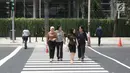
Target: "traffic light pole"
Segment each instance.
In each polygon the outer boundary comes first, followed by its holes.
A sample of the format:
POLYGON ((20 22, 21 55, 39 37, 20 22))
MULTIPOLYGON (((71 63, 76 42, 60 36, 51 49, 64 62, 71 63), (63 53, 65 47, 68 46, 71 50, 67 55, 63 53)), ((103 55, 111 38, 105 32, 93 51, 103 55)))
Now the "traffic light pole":
POLYGON ((15 36, 14 24, 15 13, 14 12, 14 0, 11 0, 12 5, 11 3, 12 15, 12 36, 13 44, 15 42, 15 38, 14 34, 15 36))
POLYGON ((88 0, 88 46, 91 46, 90 35, 90 25, 91 17, 90 19, 91 13, 90 14, 91 10, 91 0, 88 0))

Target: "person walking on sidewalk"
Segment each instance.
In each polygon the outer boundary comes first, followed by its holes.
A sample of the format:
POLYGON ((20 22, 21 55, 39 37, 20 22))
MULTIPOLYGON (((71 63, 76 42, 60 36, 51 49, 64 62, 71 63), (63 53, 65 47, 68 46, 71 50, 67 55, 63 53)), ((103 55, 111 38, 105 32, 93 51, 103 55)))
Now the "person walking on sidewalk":
POLYGON ((102 32, 103 34, 102 27, 100 25, 96 30, 96 35, 98 38, 98 46, 100 46, 101 42, 102 32))
POLYGON ((58 26, 56 31, 57 35, 56 45, 57 49, 57 60, 60 61, 58 60, 62 61, 63 55, 63 43, 65 38, 64 37, 64 33, 61 26, 58 26))
POLYGON ((84 60, 85 47, 87 39, 87 36, 85 32, 83 27, 81 25, 79 28, 79 31, 77 35, 78 45, 78 56, 79 60, 85 61, 84 60))
POLYGON ((49 50, 50 62, 52 62, 54 57, 55 52, 55 48, 56 44, 57 35, 55 31, 55 29, 52 25, 50 28, 50 32, 49 30, 47 37, 47 41, 49 48, 49 50))
POLYGON ((68 46, 70 51, 70 63, 73 64, 74 58, 76 51, 76 30, 75 29, 71 29, 69 34, 68 35, 69 42, 68 46))
POLYGON ((22 33, 22 38, 24 42, 25 49, 27 49, 27 44, 28 38, 30 35, 30 31, 26 28, 25 28, 22 33))

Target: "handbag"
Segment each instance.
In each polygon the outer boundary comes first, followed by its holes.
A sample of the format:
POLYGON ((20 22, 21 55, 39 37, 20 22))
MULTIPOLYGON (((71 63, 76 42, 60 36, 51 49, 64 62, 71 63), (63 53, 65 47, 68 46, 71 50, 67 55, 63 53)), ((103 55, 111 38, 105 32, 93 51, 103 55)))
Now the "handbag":
POLYGON ((65 44, 64 43, 63 48, 65 51, 65 52, 69 52, 69 48, 67 44, 65 44))
POLYGON ((49 48, 47 44, 46 45, 46 53, 50 52, 49 51, 49 48))

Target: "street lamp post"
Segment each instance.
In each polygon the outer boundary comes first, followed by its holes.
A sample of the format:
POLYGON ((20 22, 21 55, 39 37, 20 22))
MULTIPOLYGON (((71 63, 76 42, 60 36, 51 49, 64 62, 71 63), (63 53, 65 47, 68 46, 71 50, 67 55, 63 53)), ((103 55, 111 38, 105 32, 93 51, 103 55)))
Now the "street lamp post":
POLYGON ((90 25, 91 17, 90 19, 91 13, 90 14, 91 10, 91 0, 88 0, 88 46, 91 46, 90 35, 90 25))
POLYGON ((15 16, 14 9, 14 0, 11 0, 11 4, 12 14, 12 37, 13 43, 15 42, 14 39, 15 41, 14 34, 15 36, 14 24, 14 14, 15 16))

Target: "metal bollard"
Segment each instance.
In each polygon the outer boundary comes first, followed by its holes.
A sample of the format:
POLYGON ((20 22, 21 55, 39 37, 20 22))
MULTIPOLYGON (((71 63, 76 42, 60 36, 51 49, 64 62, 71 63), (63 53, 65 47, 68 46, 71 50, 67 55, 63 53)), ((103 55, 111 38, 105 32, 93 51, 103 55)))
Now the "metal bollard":
POLYGON ((36 32, 36 37, 35 42, 39 42, 37 40, 37 34, 36 32))
MULTIPOLYGON (((42 37, 42 43, 44 41, 43 38, 43 36, 42 37)), ((43 34, 43 33, 42 31, 42 36, 43 34)))
POLYGON ((29 37, 29 43, 31 43, 31 34, 29 37))
POLYGON ((42 36, 42 43, 44 41, 42 36))

